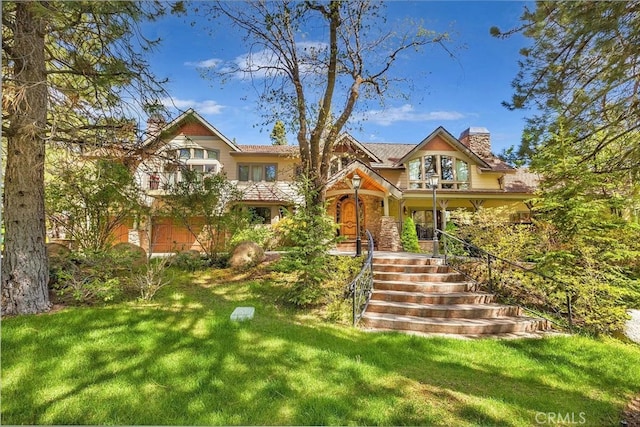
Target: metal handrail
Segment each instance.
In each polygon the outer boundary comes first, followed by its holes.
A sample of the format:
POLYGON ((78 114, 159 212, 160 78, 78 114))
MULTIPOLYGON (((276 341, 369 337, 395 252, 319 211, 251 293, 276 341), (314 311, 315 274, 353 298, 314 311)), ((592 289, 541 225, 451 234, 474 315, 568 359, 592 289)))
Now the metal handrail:
MULTIPOLYGON (((496 276, 491 264, 498 261, 511 267, 522 271, 526 273, 554 283, 560 286, 565 294, 565 300, 566 316, 570 330, 572 329, 574 321, 573 316, 573 309, 571 299, 571 295, 567 284, 555 278, 548 276, 533 269, 527 268, 515 262, 502 258, 472 244, 443 231, 438 229, 436 233, 441 236, 440 240, 443 241, 444 249, 444 262, 455 270, 478 283, 478 279, 469 275, 464 271, 458 269, 450 263, 449 259, 453 257, 461 257, 458 255, 450 255, 448 240, 452 240, 464 246, 469 254, 466 257, 471 259, 480 260, 487 265, 487 284, 491 292, 495 292, 496 276)), ((520 305, 522 308, 538 315, 536 311, 528 307, 520 305)), ((557 316, 564 317, 561 312, 550 307, 554 311, 557 316)))
POLYGON ((367 257, 361 270, 348 287, 353 300, 353 324, 355 327, 362 317, 367 307, 373 291, 373 270, 372 266, 374 247, 373 238, 369 230, 366 230, 368 241, 367 257))

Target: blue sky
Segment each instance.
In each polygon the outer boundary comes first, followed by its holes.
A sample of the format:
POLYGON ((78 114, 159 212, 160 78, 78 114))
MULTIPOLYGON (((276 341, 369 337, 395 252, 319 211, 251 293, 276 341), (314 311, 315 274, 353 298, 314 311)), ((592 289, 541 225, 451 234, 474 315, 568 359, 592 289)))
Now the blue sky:
MULTIPOLYGON (((393 98, 385 101, 385 106, 367 105, 366 121, 348 130, 360 142, 418 143, 441 124, 455 136, 470 126, 485 126, 491 133, 493 152, 497 153, 510 146, 519 144, 527 111, 509 111, 500 104, 512 95, 511 83, 517 72, 518 51, 528 42, 519 34, 505 40, 491 37, 488 30, 493 25, 505 30, 518 25, 525 2, 501 1, 488 2, 480 1, 394 1, 387 4, 388 17, 395 19, 407 17, 423 19, 427 28, 450 32, 454 46, 463 47, 455 50, 455 60, 440 50, 430 49, 398 70, 413 80, 414 87, 408 99, 393 98)), ((204 30, 210 24, 203 18, 189 17, 170 16, 145 27, 145 35, 163 38, 162 46, 150 56, 150 65, 157 76, 169 78, 169 91, 176 105, 184 110, 193 108, 230 139, 234 139, 240 144, 270 144, 271 126, 256 126, 262 121, 251 90, 247 90, 248 83, 237 80, 223 84, 202 78, 197 66, 208 61, 229 61, 246 53, 247 49, 232 32, 218 27, 213 37, 204 30), (196 18, 197 24, 189 25, 196 18)), ((292 134, 288 139, 290 144, 296 142, 292 134)))

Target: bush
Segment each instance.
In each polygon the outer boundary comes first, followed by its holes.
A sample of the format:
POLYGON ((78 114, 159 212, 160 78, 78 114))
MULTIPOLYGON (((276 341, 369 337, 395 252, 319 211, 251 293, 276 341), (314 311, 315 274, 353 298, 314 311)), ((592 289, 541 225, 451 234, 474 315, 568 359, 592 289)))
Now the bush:
POLYGON ((138 268, 133 264, 132 253, 109 249, 102 251, 80 252, 72 252, 69 261, 62 269, 55 271, 55 283, 54 288, 60 296, 69 296, 78 303, 94 303, 100 301, 105 302, 113 300, 122 293, 124 286, 130 283, 133 274, 138 268))
MULTIPOLYGON (((499 257, 527 267, 548 276, 550 280, 520 270, 498 261, 492 264, 493 285, 498 294, 512 302, 551 313, 566 313, 566 292, 570 294, 575 325, 589 332, 610 334, 623 329, 626 318, 626 307, 636 307, 640 302, 640 286, 634 275, 638 257, 639 230, 634 224, 612 225, 600 224, 595 220, 593 227, 572 234, 543 219, 536 220, 532 225, 511 225, 503 208, 485 208, 472 215, 466 214, 456 217, 459 228, 454 234, 464 240, 471 240, 473 244, 499 257)), ((458 266, 483 284, 487 281, 486 267, 467 262, 458 266)), ((463 260, 451 260, 457 263, 463 260)))
POLYGON ((170 264, 171 260, 170 258, 163 258, 159 259, 149 260, 142 272, 134 278, 140 294, 140 299, 144 301, 150 301, 161 288, 169 284, 170 281, 167 277, 167 269, 170 264))
POLYGON ((292 245, 283 258, 283 262, 288 263, 290 268, 296 271, 298 278, 296 285, 291 289, 288 298, 289 302, 299 306, 317 305, 323 293, 322 285, 333 273, 329 267, 329 261, 331 257, 328 253, 329 249, 335 245, 337 225, 326 213, 325 205, 317 203, 316 198, 317 192, 309 179, 305 181, 302 177, 298 192, 304 196, 305 202, 299 206, 292 216, 291 227, 285 230, 285 237, 292 245))
POLYGON ((238 231, 234 234, 230 241, 231 247, 235 247, 242 242, 247 241, 255 242, 264 250, 271 250, 276 244, 274 231, 271 227, 262 225, 254 225, 238 231))
POLYGON ((212 263, 206 256, 204 256, 197 251, 182 251, 170 257, 169 261, 172 266, 184 271, 192 272, 205 269, 210 267, 212 263))
POLYGON ((404 220, 402 229, 401 240, 402 247, 405 252, 421 253, 421 250, 418 241, 415 224, 412 218, 408 217, 404 220))

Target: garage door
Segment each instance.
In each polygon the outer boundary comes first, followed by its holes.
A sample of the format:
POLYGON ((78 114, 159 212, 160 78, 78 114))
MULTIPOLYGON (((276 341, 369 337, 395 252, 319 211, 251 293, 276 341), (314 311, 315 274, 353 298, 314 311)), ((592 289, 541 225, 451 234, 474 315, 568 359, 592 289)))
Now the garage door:
MULTIPOLYGON (((152 238, 151 242, 152 252, 157 253, 163 253, 176 252, 188 250, 201 250, 200 246, 196 241, 194 234, 187 228, 170 218, 154 218, 152 225, 152 238)), ((198 233, 202 228, 203 221, 197 218, 192 220, 192 228, 198 233)))

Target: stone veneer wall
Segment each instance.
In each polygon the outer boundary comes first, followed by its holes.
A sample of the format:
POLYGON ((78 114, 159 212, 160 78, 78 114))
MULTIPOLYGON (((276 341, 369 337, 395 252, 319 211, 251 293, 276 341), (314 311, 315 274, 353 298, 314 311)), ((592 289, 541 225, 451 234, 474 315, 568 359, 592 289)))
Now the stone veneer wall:
POLYGON ((488 158, 492 156, 491 149, 490 134, 483 132, 470 132, 461 136, 460 141, 472 151, 481 157, 488 158))
POLYGON ((378 239, 377 249, 383 251, 401 251, 402 248, 400 238, 396 217, 386 216, 382 216, 380 219, 380 231, 378 239))

